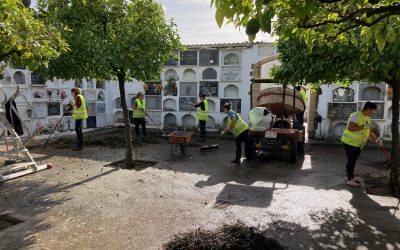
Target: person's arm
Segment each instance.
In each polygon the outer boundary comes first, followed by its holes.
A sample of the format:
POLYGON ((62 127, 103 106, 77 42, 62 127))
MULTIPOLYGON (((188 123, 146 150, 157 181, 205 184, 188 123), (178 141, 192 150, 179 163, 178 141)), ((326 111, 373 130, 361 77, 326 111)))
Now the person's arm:
POLYGON ((132 105, 132 109, 134 110, 138 110, 137 105, 136 99, 134 99, 132 105))
POLYGON ((76 108, 80 108, 81 106, 81 98, 78 96, 75 97, 75 102, 74 103, 76 108))
POLYGON ((194 104, 194 107, 198 108, 199 106, 204 112, 205 110, 205 106, 204 102, 202 102, 194 104))
POLYGON ((226 129, 224 131, 225 133, 230 132, 233 128, 236 122, 236 116, 234 114, 230 113, 228 113, 229 118, 231 119, 231 124, 229 125, 228 123, 226 129))

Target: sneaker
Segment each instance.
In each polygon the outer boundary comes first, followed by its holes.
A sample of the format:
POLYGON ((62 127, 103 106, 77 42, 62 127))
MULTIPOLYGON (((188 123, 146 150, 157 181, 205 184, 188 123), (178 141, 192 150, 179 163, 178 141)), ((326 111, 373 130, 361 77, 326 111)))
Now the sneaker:
POLYGON ((232 160, 231 163, 233 163, 240 164, 240 160, 236 159, 232 160))
POLYGON ((353 177, 353 179, 347 181, 346 184, 353 187, 360 187, 360 184, 356 182, 356 181, 353 177))
POLYGON ((360 184, 362 182, 359 178, 355 177, 354 178, 353 177, 354 181, 360 184))

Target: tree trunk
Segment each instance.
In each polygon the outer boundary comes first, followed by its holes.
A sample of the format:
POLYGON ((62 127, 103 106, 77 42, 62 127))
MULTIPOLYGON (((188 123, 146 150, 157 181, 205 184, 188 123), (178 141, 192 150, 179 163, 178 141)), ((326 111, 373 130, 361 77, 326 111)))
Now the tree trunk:
POLYGON ((400 79, 392 79, 389 83, 393 90, 392 107, 392 124, 391 128, 392 132, 392 141, 391 158, 390 181, 390 187, 392 194, 396 196, 400 194, 399 175, 400 164, 399 149, 399 112, 400 90, 400 79))
POLYGON ((121 102, 122 110, 123 108, 123 113, 125 128, 126 151, 126 158, 127 164, 129 164, 133 163, 133 153, 132 136, 128 109, 127 104, 125 92, 125 88, 124 84, 125 84, 126 73, 125 72, 121 72, 117 74, 117 75, 119 86, 121 102))

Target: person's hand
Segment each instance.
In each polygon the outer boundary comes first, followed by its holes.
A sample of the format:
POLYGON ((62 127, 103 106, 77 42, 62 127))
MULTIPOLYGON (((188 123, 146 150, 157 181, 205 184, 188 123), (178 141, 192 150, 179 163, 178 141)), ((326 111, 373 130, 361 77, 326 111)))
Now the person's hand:
POLYGON ((222 130, 220 134, 221 136, 226 132, 223 131, 222 130))
POLYGON ((375 140, 375 144, 376 142, 378 146, 381 147, 383 146, 383 142, 378 138, 375 140))
POLYGON ((229 130, 225 128, 222 132, 224 133, 228 133, 229 131, 229 130))

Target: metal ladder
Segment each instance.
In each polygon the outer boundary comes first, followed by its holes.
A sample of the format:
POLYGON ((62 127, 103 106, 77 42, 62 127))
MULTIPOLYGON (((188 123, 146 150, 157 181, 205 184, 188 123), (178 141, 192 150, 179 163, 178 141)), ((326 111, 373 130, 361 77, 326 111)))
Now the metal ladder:
MULTIPOLYGON (((15 108, 12 104, 16 97, 21 96, 31 108, 32 112, 37 116, 34 112, 32 106, 26 98, 20 91, 18 84, 14 80, 10 72, 6 69, 9 74, 11 84, 17 89, 9 98, 0 83, 0 94, 4 96, 0 104, 0 126, 2 129, 2 133, 0 136, 0 140, 5 142, 6 147, 6 151, 0 151, 0 157, 7 157, 10 159, 14 159, 20 161, 14 164, 2 166, 0 168, 0 182, 15 178, 49 168, 52 166, 50 164, 46 164, 38 166, 37 164, 30 154, 28 150, 25 146, 33 139, 37 132, 31 134, 29 129, 23 121, 15 108), (14 129, 12 124, 7 120, 5 104, 10 101, 10 113, 12 112, 17 115, 21 122, 21 125, 24 126, 28 134, 28 140, 24 143, 21 138, 14 129), (9 148, 9 142, 10 142, 12 149, 9 148)), ((11 123, 13 118, 11 114, 11 123)))

